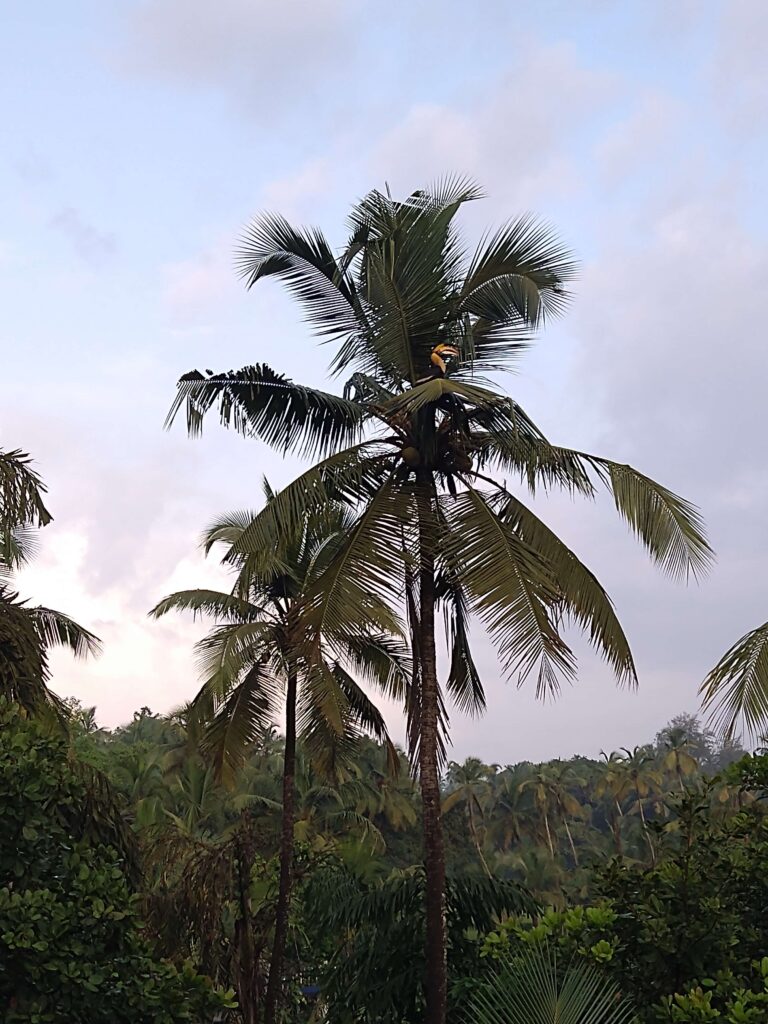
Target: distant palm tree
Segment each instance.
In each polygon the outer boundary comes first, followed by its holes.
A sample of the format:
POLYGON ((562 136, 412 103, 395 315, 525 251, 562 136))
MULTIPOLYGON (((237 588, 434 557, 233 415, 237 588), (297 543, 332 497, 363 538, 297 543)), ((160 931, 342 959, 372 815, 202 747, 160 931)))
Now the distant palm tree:
MULTIPOLYGON (((197 645, 204 682, 191 707, 192 716, 209 723, 201 744, 212 756, 216 775, 227 780, 243 762, 246 750, 264 731, 272 728, 283 697, 286 725, 282 772, 283 792, 280 850, 280 876, 273 949, 264 1007, 266 1024, 274 1023, 282 982, 282 970, 293 879, 297 740, 325 772, 333 772, 347 755, 361 727, 387 742, 396 761, 382 716, 352 676, 356 672, 390 690, 408 686, 408 673, 398 644, 386 631, 397 626, 389 611, 372 597, 361 601, 357 615, 342 623, 327 622, 319 637, 307 622, 314 608, 311 589, 315 579, 344 540, 350 521, 343 509, 327 509, 298 523, 258 558, 237 554, 236 546, 255 513, 234 513, 222 519, 207 530, 203 543, 208 552, 216 543, 226 544, 225 560, 238 572, 232 592, 189 590, 171 594, 150 612, 155 618, 176 610, 187 610, 216 619, 215 629, 197 645), (367 629, 372 619, 378 623, 380 633, 367 629)), ((267 504, 278 500, 265 481, 267 504)))
POLYGON ((338 345, 332 369, 352 375, 342 397, 299 385, 261 364, 219 374, 192 372, 182 378, 168 422, 186 405, 189 431, 199 433, 205 415, 217 405, 223 422, 284 452, 291 450, 320 459, 249 524, 238 543, 241 552, 268 552, 308 514, 332 498, 346 502, 358 513, 345 541, 315 588, 315 622, 338 629, 373 593, 407 609, 416 672, 407 702, 411 754, 418 763, 422 795, 427 907, 427 1024, 443 1024, 446 1009, 445 868, 441 819, 440 765, 445 753, 446 714, 436 671, 436 609, 445 610, 451 659, 446 690, 462 711, 482 712, 486 699, 469 643, 468 618, 476 613, 497 646, 505 672, 520 678, 535 672, 540 693, 556 689, 561 678, 574 676, 575 660, 558 627, 564 617, 582 627, 622 681, 635 682, 633 657, 610 601, 593 574, 506 484, 505 477, 519 477, 531 488, 551 486, 592 498, 596 482, 609 488, 619 512, 663 569, 675 576, 705 570, 711 554, 694 507, 629 466, 551 444, 531 419, 486 376, 511 367, 529 342, 532 329, 563 309, 576 262, 549 229, 524 216, 499 228, 469 256, 454 223, 462 205, 481 196, 476 186, 451 180, 400 202, 374 190, 352 210, 350 241, 337 256, 318 229, 298 230, 276 215, 260 217, 247 232, 239 257, 249 287, 265 277, 280 277, 303 305, 318 334, 338 345))
POLYGON ((641 820, 644 837, 649 849, 652 867, 656 862, 656 852, 649 830, 645 812, 645 801, 659 794, 662 788, 662 781, 660 773, 655 766, 655 758, 652 746, 635 746, 631 751, 627 748, 622 748, 622 752, 625 756, 625 761, 628 777, 631 781, 636 797, 636 801, 631 810, 637 810, 641 820))
POLYGON ((492 873, 485 858, 479 833, 477 818, 483 819, 488 799, 491 791, 490 780, 495 773, 493 768, 485 764, 479 758, 469 757, 461 764, 452 761, 448 767, 448 791, 442 802, 442 812, 446 813, 459 804, 464 804, 471 837, 483 869, 488 876, 492 878, 492 873))
POLYGON ((696 772, 698 768, 698 761, 692 752, 693 746, 690 738, 683 728, 673 727, 664 731, 660 752, 662 768, 675 775, 682 793, 685 789, 684 779, 688 776, 696 772))

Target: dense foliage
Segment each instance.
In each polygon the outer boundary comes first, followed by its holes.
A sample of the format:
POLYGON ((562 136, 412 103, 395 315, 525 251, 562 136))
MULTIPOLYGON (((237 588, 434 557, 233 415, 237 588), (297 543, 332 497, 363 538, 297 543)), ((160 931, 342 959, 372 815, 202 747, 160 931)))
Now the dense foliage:
MULTIPOLYGON (((762 959, 767 950, 768 819, 762 817, 767 775, 761 757, 747 758, 737 742, 720 743, 690 715, 676 718, 647 746, 601 757, 493 767, 473 758, 447 766, 442 789, 448 865, 450 1018, 460 1020, 497 957, 513 953, 529 940, 548 937, 568 963, 574 954, 602 970, 640 1010, 642 1023, 664 1020, 697 1021, 697 1001, 720 1010, 743 999, 758 1006, 762 959)), ((185 723, 185 710, 164 718, 144 709, 126 726, 111 732, 97 728, 92 711, 72 705, 73 745, 81 759, 107 768, 142 848, 146 909, 152 933, 165 955, 180 963, 191 959, 226 988, 250 983, 264 996, 277 895, 282 736, 268 731, 249 747, 233 789, 218 783, 185 723)), ((296 890, 293 896, 285 968, 285 1021, 302 1021, 317 1000, 332 1021, 399 1024, 423 1019, 423 948, 418 790, 407 770, 391 775, 386 748, 365 739, 333 781, 316 773, 300 745, 297 758, 296 890)))
POLYGON ((3 1021, 60 1024, 152 1021, 156 1024, 198 1020, 223 1008, 228 1001, 188 965, 175 966, 156 958, 142 933, 136 898, 128 881, 124 834, 93 774, 69 760, 65 743, 22 715, 16 705, 0 705, 0 811, 0 1004, 3 1021))

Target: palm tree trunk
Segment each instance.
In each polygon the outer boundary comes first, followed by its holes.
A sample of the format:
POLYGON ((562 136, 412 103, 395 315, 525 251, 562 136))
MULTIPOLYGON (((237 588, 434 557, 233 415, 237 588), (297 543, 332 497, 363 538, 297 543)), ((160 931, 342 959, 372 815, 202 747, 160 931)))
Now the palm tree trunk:
POLYGON ((644 810, 643 800, 636 788, 639 808, 643 830, 649 850, 651 859, 651 866, 654 867, 656 862, 655 849, 650 834, 644 810))
POLYGON ((280 874, 273 947, 265 999, 264 1018, 265 1024, 274 1024, 281 994, 284 955, 287 936, 291 892, 293 876, 295 803, 296 718, 297 680, 295 670, 288 674, 286 697, 286 731, 283 773, 283 800, 279 856, 280 862, 280 874))
POLYGON ((439 687, 437 677, 435 636, 435 581, 434 524, 431 512, 431 500, 428 492, 420 496, 419 519, 419 648, 421 672, 421 690, 419 763, 423 821, 424 858, 426 882, 426 1007, 425 1024, 444 1024, 447 1010, 447 980, 445 902, 445 862, 441 815, 441 797, 438 766, 439 711, 439 687))
POLYGON ((481 864, 489 879, 493 876, 490 870, 482 850, 474 819, 473 806, 473 798, 470 792, 468 804, 470 832, 481 864))
POLYGON ((577 868, 579 864, 577 853, 567 819, 563 813, 563 821, 574 861, 574 864, 577 868))
POLYGON ((237 876, 240 913, 235 927, 236 973, 235 985, 243 1024, 257 1024, 260 993, 258 970, 258 957, 255 948, 249 896, 251 867, 253 863, 254 855, 252 839, 250 835, 250 814, 244 814, 237 849, 237 876))
POLYGON ((549 823, 548 814, 545 807, 543 813, 545 828, 548 844, 550 851, 552 859, 554 859, 554 848, 549 823))

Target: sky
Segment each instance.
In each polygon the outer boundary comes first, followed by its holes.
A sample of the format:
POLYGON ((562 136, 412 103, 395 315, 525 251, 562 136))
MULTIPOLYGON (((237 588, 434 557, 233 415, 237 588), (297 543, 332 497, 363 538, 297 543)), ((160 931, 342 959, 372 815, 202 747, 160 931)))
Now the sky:
MULTIPOLYGON (((324 229, 334 244, 343 242, 346 211, 367 190, 386 185, 401 196, 448 173, 469 175, 485 187, 488 198, 467 208, 462 224, 470 244, 488 227, 528 210, 550 222, 582 261, 569 315, 548 327, 505 386, 555 441, 631 463, 701 507, 718 560, 707 580, 686 586, 661 577, 604 499, 593 504, 554 497, 536 506, 602 580, 616 605, 639 664, 638 692, 618 691, 601 661, 580 643, 580 677, 557 701, 544 704, 502 679, 490 646, 478 636, 479 661, 489 694, 489 712, 481 721, 452 715, 453 757, 476 753, 499 764, 642 744, 679 711, 696 711, 699 681, 733 640, 768 616, 768 465, 765 428, 768 219, 765 191, 768 145, 768 5, 762 0, 489 0, 472 8, 453 0, 374 4, 364 0, 55 0, 8 0, 0 41, 0 354, 0 447, 29 450, 47 484, 54 523, 40 534, 38 556, 18 580, 23 596, 70 613, 104 639, 104 655, 89 665, 54 656, 54 688, 97 708, 98 722, 114 727, 143 705, 162 713, 193 696, 198 683, 191 649, 206 627, 180 618, 151 622, 146 611, 172 589, 227 584, 221 568, 198 549, 200 531, 216 514, 259 505, 262 473, 277 486, 293 478, 300 465, 210 423, 200 440, 162 426, 179 375, 193 368, 225 370, 262 360, 300 381, 326 386, 331 352, 317 343, 289 298, 270 281, 247 293, 233 270, 233 248, 248 219, 266 209, 324 229)), ((403 735, 398 713, 388 709, 393 733, 403 735)))

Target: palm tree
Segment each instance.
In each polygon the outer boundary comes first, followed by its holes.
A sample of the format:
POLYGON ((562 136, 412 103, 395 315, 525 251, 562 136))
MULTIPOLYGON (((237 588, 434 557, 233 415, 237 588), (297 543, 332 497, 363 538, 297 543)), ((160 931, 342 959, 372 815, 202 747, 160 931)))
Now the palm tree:
POLYGON ((698 762, 692 751, 692 742, 690 737, 683 728, 673 727, 662 730, 660 755, 662 769, 675 774, 681 792, 685 791, 684 778, 694 773, 698 770, 698 762))
POLYGON ((490 780, 495 773, 494 769, 475 757, 469 757, 461 764, 452 761, 448 767, 448 792, 442 801, 442 814, 448 813, 455 805, 461 804, 465 805, 470 833, 481 864, 488 877, 493 877, 484 855, 476 819, 476 814, 483 818, 486 804, 490 793, 490 780))
MULTIPOLYGON (((213 617, 219 624, 198 645, 204 684, 192 704, 192 714, 209 723, 202 745, 212 756, 216 772, 227 781, 243 762, 248 745, 273 726, 282 695, 284 701, 286 728, 283 754, 279 892, 276 908, 273 950, 263 1012, 267 1024, 274 1022, 279 1001, 293 877, 297 740, 323 770, 331 774, 349 753, 361 727, 387 742, 396 761, 383 719, 351 674, 356 672, 389 689, 403 688, 407 679, 399 646, 386 632, 397 625, 388 610, 370 598, 360 604, 360 614, 345 623, 327 622, 319 635, 307 624, 313 610, 311 584, 345 538, 349 515, 336 506, 292 526, 268 552, 257 552, 257 557, 238 555, 236 548, 254 513, 233 513, 207 530, 203 545, 208 552, 217 542, 227 545, 226 559, 238 572, 232 593, 194 589, 171 594, 150 612, 156 618, 176 609, 213 617), (373 622, 381 629, 378 634, 366 629, 373 622)), ((264 484, 268 506, 280 499, 264 484)))
POLYGON ((571 791, 575 787, 583 785, 585 780, 576 774, 572 765, 566 762, 557 760, 549 763, 547 784, 550 790, 553 802, 559 817, 563 824, 575 867, 579 866, 579 858, 569 824, 569 820, 585 818, 586 810, 571 791))
POLYGON ((592 573, 505 483, 502 476, 519 476, 529 488, 556 486, 592 498, 596 482, 609 488, 619 512, 661 568, 675 576, 704 571, 711 556, 698 513, 688 502, 626 465, 551 444, 518 404, 503 395, 486 375, 511 368, 528 342, 532 329, 564 308, 575 261, 547 228, 523 216, 484 239, 470 258, 454 224, 462 204, 480 197, 477 187, 452 180, 400 202, 374 190, 352 210, 350 242, 337 257, 320 231, 295 229, 279 216, 262 216, 249 228, 240 250, 240 266, 249 288, 264 277, 280 277, 302 304, 316 332, 337 346, 332 371, 350 375, 343 397, 303 386, 260 364, 221 374, 193 372, 182 376, 168 422, 185 406, 189 433, 199 433, 205 416, 216 405, 223 422, 284 452, 292 451, 319 459, 249 524, 237 545, 242 552, 267 552, 306 515, 333 498, 354 508, 357 519, 314 590, 315 628, 338 628, 372 593, 406 608, 414 659, 414 682, 407 692, 410 751, 419 768, 427 878, 427 1022, 442 1024, 445 1014, 444 850, 440 818, 440 764, 444 755, 447 718, 436 663, 436 610, 444 609, 451 657, 446 692, 462 711, 482 712, 486 700, 470 647, 467 623, 474 612, 496 644, 505 671, 521 680, 535 671, 541 695, 575 674, 575 658, 557 627, 565 617, 584 629, 623 683, 637 681, 632 655, 609 598, 592 573))
POLYGON ((730 739, 734 735, 739 719, 743 717, 749 733, 758 740, 768 727, 768 621, 744 635, 731 647, 707 676, 701 686, 700 692, 703 696, 703 708, 710 713, 717 727, 730 739))
POLYGON ((13 571, 23 565, 33 550, 31 529, 46 526, 52 518, 44 503, 45 486, 32 468, 30 458, 20 450, 8 451, 0 450, 0 691, 30 714, 55 719, 62 725, 67 717, 65 704, 48 688, 49 670, 49 651, 56 646, 67 646, 77 658, 99 654, 101 647, 99 639, 62 613, 42 606, 30 607, 11 587, 8 581, 13 571))
POLYGON ((632 788, 632 778, 625 759, 621 752, 615 751, 608 754, 601 750, 603 763, 595 785, 596 796, 605 798, 610 810, 608 816, 616 855, 620 857, 625 853, 622 834, 622 824, 624 817, 623 804, 632 788))
POLYGON ((489 831, 495 845, 504 851, 508 851, 513 843, 521 843, 526 836, 530 838, 532 831, 532 803, 530 799, 530 786, 526 789, 522 787, 522 782, 530 777, 534 769, 528 762, 512 766, 508 766, 494 776, 492 784, 489 831))
POLYGON ((648 745, 643 746, 635 746, 631 751, 627 748, 621 748, 625 758, 625 765, 636 796, 636 802, 631 810, 637 810, 641 820, 644 837, 649 849, 651 866, 655 866, 656 860, 656 852, 649 830, 644 805, 645 800, 660 792, 662 783, 661 777, 655 766, 655 760, 653 748, 648 745))
POLYGON ((618 985, 588 962, 559 962, 556 953, 545 944, 536 944, 528 947, 515 957, 504 957, 497 965, 497 969, 486 984, 479 986, 468 1016, 479 1024, 555 1024, 566 1021, 576 1024, 627 1024, 636 1019, 634 1007, 623 997, 618 985))

